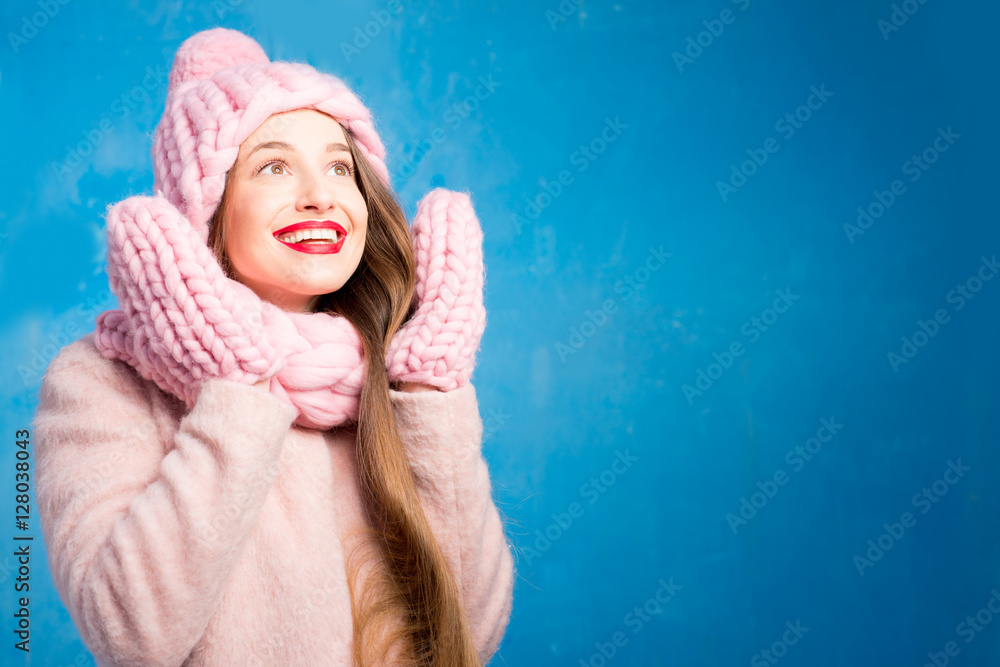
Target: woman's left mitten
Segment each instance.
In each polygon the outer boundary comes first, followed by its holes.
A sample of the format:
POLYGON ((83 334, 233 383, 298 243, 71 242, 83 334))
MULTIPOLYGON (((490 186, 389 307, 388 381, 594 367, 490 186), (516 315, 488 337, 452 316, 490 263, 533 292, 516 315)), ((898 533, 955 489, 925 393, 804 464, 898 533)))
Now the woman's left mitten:
POLYGON ((387 348, 386 365, 390 382, 424 383, 446 392, 468 384, 476 363, 476 357, 486 322, 483 294, 485 274, 482 249, 483 233, 468 194, 437 187, 421 199, 411 229, 416 262, 415 313, 396 333, 387 348))

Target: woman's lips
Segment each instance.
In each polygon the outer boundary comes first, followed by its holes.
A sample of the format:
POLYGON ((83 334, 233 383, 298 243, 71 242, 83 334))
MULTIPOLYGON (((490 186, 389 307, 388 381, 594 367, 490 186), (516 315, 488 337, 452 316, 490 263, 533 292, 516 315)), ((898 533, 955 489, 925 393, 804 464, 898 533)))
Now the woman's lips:
POLYGON ((333 254, 339 252, 347 236, 347 231, 342 225, 331 220, 309 220, 286 226, 273 234, 274 238, 288 247, 294 250, 308 254, 333 254), (334 230, 341 238, 336 242, 321 242, 305 239, 299 242, 288 242, 280 240, 280 236, 304 230, 334 230))

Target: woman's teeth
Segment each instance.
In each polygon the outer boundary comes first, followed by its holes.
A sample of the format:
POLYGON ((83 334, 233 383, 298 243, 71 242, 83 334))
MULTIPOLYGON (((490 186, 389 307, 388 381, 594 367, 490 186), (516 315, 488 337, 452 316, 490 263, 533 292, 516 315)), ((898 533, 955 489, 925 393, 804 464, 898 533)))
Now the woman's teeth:
POLYGON ((308 242, 310 241, 336 243, 342 234, 334 230, 320 229, 314 230, 302 230, 295 232, 282 235, 278 237, 278 240, 287 243, 296 243, 304 241, 308 242))

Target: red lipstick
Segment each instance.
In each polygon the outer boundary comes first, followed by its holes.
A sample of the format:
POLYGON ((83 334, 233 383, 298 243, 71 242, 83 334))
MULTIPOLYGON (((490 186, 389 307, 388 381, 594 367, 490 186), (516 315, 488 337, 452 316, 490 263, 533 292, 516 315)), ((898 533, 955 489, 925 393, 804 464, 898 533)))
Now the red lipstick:
POLYGON ((284 245, 294 250, 308 254, 331 254, 339 252, 346 239, 347 233, 345 228, 338 223, 329 220, 323 221, 309 220, 287 226, 273 233, 274 238, 284 245), (314 229, 335 230, 340 237, 335 243, 313 240, 303 240, 299 242, 288 242, 280 240, 280 236, 302 230, 316 230, 314 229))

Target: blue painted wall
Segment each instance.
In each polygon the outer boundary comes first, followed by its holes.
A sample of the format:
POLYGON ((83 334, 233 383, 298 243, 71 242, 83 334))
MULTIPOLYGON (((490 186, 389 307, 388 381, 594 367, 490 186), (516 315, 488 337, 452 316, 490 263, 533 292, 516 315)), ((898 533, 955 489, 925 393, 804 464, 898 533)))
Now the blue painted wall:
MULTIPOLYGON (((0 8, 0 110, 7 158, 0 199, 0 281, 3 287, 3 515, 13 515, 13 432, 31 423, 41 372, 60 346, 92 329, 96 313, 115 307, 104 272, 104 207, 129 195, 151 193, 150 137, 164 105, 167 71, 178 44, 195 31, 221 24, 257 37, 272 58, 305 60, 346 80, 372 108, 387 146, 394 183, 412 216, 419 198, 435 185, 472 190, 485 233, 488 323, 476 376, 496 497, 520 551, 513 618, 495 665, 853 665, 1000 665, 1000 627, 988 605, 999 588, 996 330, 1000 282, 993 280, 1000 243, 995 207, 998 150, 995 30, 1000 13, 993 3, 933 0, 776 3, 762 0, 669 2, 408 2, 366 41, 357 36, 388 2, 267 2, 51 3, 59 10, 45 17, 40 3, 17 0, 0 8), (440 127, 445 140, 418 149, 440 127)), ((32 562, 32 654, 12 649, 14 549, 2 548, 3 659, 9 664, 91 665, 40 557, 32 562)))

